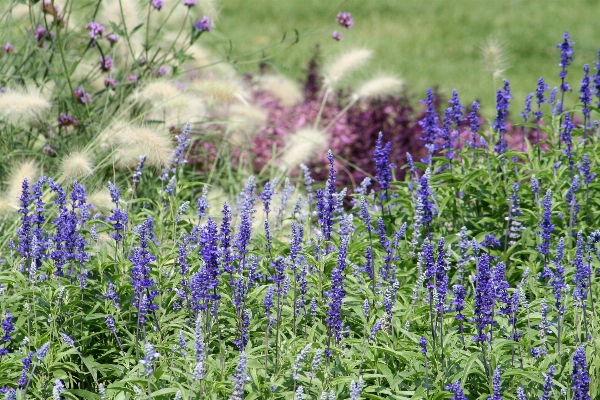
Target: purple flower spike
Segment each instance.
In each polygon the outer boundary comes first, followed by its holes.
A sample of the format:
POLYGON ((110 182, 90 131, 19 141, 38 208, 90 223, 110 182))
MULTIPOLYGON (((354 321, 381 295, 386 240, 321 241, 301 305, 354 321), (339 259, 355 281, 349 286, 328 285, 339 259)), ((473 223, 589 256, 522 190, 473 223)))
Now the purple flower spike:
POLYGON ((463 391, 460 385, 460 381, 455 381, 450 385, 446 385, 445 390, 451 391, 455 394, 451 397, 451 400, 467 400, 467 397, 465 396, 463 391))
POLYGON ((419 120, 419 124, 423 129, 423 133, 420 139, 424 141, 426 145, 427 144, 434 144, 435 140, 437 137, 439 129, 439 117, 437 112, 435 108, 435 103, 433 91, 429 88, 427 90, 427 95, 426 99, 420 101, 427 106, 425 116, 420 122, 419 120))
POLYGON ((567 73, 567 68, 573 60, 573 51, 572 46, 575 42, 570 41, 568 32, 565 32, 563 38, 563 42, 556 46, 561 52, 559 67, 561 67, 561 71, 559 74, 561 81, 561 99, 559 112, 562 112, 562 109, 564 101, 564 93, 571 90, 570 86, 565 80, 567 73))
POLYGON ((389 162, 389 155, 391 148, 391 142, 388 142, 384 147, 382 140, 383 135, 380 131, 376 144, 376 147, 374 153, 374 159, 377 173, 376 174, 376 178, 380 185, 381 189, 380 198, 384 200, 388 198, 387 192, 390 187, 389 183, 392 179, 391 169, 396 167, 389 162))
POLYGON ((571 388, 573 391, 573 400, 590 400, 589 389, 590 379, 588 375, 585 348, 583 344, 578 347, 574 353, 572 361, 573 361, 572 384, 571 388))
POLYGON ((425 355, 427 354, 427 341, 425 337, 421 337, 419 340, 420 352, 425 355))
POLYGON ((497 89, 496 104, 497 115, 493 124, 491 125, 492 129, 499 133, 499 140, 495 146, 495 149, 499 155, 505 153, 508 147, 505 137, 506 131, 506 120, 508 116, 508 110, 512 96, 510 93, 510 86, 509 81, 505 79, 503 89, 497 89))

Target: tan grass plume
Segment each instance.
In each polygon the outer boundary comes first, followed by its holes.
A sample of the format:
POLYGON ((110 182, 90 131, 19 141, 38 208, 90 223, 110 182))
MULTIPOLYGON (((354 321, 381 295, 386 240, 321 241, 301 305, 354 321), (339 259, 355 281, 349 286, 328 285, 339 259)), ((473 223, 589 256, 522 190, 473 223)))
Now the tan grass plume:
POLYGON ((288 142, 280 158, 280 166, 283 168, 294 169, 303 163, 307 163, 318 154, 320 154, 327 146, 328 140, 324 132, 314 129, 300 129, 289 136, 288 142))
POLYGON ((485 70, 491 73, 494 80, 500 78, 507 68, 506 54, 503 43, 493 37, 489 37, 484 45, 481 46, 481 51, 485 68, 485 70))
POLYGON ((35 161, 31 160, 22 160, 14 165, 11 169, 7 181, 7 188, 5 198, 9 206, 16 210, 19 208, 19 202, 18 198, 22 193, 22 184, 25 179, 27 179, 30 187, 34 184, 39 176, 39 169, 35 161))
POLYGON ((368 98, 379 97, 396 93, 401 89, 404 84, 405 83, 396 77, 384 75, 386 76, 379 76, 367 81, 360 85, 354 94, 355 97, 360 98, 368 98))
POLYGON ((324 84, 329 87, 333 87, 350 73, 366 64, 373 56, 373 51, 366 49, 355 49, 340 55, 324 67, 324 84))
POLYGON ((258 85, 262 90, 267 92, 274 96, 284 107, 291 107, 300 103, 303 101, 303 94, 298 84, 292 80, 286 77, 277 75, 268 75, 259 78, 258 85))
POLYGON ((0 93, 0 117, 1 117, 14 124, 22 123, 27 124, 33 121, 51 108, 51 103, 38 91, 13 90, 7 89, 4 93, 0 93))
POLYGON ((93 174, 94 168, 93 162, 90 156, 86 152, 73 152, 63 159, 61 166, 62 178, 68 182, 75 180, 80 180, 93 174))

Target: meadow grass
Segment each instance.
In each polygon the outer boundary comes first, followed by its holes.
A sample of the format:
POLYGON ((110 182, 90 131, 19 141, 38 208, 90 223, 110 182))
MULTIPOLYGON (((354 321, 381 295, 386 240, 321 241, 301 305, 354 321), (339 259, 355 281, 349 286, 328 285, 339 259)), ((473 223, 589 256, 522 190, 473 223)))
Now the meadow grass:
MULTIPOLYGON (((597 17, 600 13, 600 3, 589 0, 577 0, 567 3, 555 0, 541 1, 512 0, 508 1, 489 1, 463 0, 450 2, 441 0, 423 2, 418 0, 332 1, 223 0, 220 4, 221 16, 217 26, 218 34, 208 39, 221 54, 229 54, 229 39, 232 44, 231 55, 238 58, 234 64, 243 72, 254 72, 263 53, 269 56, 271 65, 284 74, 297 78, 301 77, 314 45, 319 42, 326 58, 350 48, 362 46, 374 50, 375 56, 368 69, 353 81, 363 80, 380 71, 394 73, 404 79, 418 99, 424 98, 426 88, 438 85, 448 98, 452 89, 457 89, 466 103, 480 99, 485 117, 492 117, 496 90, 502 79, 494 81, 490 73, 485 70, 481 49, 490 39, 495 40, 504 47, 506 70, 500 77, 509 79, 513 85, 514 104, 517 109, 522 108, 526 94, 533 91, 539 77, 547 68, 558 64, 557 38, 568 30, 577 43, 578 51, 569 76, 573 86, 581 80, 583 64, 596 58, 598 48, 595 41, 597 17), (355 22, 351 29, 343 31, 333 22, 338 11, 351 11, 355 22), (301 33, 300 42, 290 48, 285 44, 261 51, 264 46, 276 43, 282 39, 282 32, 286 32, 288 40, 295 35, 294 28, 301 33), (345 38, 343 42, 336 42, 331 37, 333 30, 341 31, 345 38), (239 57, 252 52, 257 52, 252 55, 239 57)), ((546 80, 552 87, 560 85, 556 72, 544 72, 546 80)))

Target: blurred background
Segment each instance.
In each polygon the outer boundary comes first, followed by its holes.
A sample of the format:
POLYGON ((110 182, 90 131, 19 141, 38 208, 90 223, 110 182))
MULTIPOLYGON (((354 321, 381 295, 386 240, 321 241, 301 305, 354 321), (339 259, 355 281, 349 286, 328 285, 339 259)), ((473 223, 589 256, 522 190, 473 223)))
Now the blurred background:
POLYGON ((559 86, 559 51, 555 46, 562 41, 564 32, 568 31, 574 43, 574 60, 567 79, 576 92, 580 86, 583 63, 589 63, 593 74, 600 41, 600 35, 597 27, 600 14, 600 2, 595 0, 559 1, 504 0, 500 1, 462 0, 458 1, 436 0, 352 0, 342 1, 320 0, 220 0, 214 4, 220 11, 214 35, 208 35, 202 40, 221 55, 230 59, 241 72, 256 72, 259 61, 265 56, 269 65, 278 72, 293 78, 301 78, 315 46, 319 44, 324 60, 332 59, 337 54, 356 47, 372 49, 375 55, 369 65, 349 78, 349 85, 379 72, 395 74, 408 83, 409 91, 419 99, 424 98, 426 89, 437 85, 447 99, 452 89, 456 88, 464 105, 476 99, 481 101, 484 117, 494 116, 495 88, 501 86, 503 78, 509 79, 514 97, 511 109, 521 109, 526 95, 534 90, 538 79, 543 76, 551 87, 559 86), (339 11, 351 12, 355 24, 350 30, 341 30, 334 20, 339 11), (337 42, 331 36, 335 29, 344 35, 344 41, 337 42), (296 29, 300 39, 295 43, 296 29))

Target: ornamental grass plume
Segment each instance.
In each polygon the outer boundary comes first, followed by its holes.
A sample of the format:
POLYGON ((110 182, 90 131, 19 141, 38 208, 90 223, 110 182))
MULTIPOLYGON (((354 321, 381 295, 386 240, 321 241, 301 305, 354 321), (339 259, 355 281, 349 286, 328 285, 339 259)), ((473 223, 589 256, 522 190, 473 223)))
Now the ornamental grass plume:
POLYGON ((373 51, 366 49, 355 49, 340 55, 328 64, 324 66, 324 85, 329 88, 333 87, 349 74, 355 70, 361 67, 369 61, 373 55, 373 51))
POLYGON ((29 91, 18 89, 13 90, 9 89, 0 94, 0 117, 11 124, 29 124, 33 122, 40 116, 51 108, 51 103, 38 91, 33 90, 29 91))
POLYGON ((137 99, 143 104, 149 105, 150 109, 146 117, 151 121, 162 120, 168 128, 188 122, 193 123, 201 122, 206 114, 206 107, 201 97, 192 91, 187 91, 179 85, 174 83, 162 80, 158 80, 143 87, 136 95, 137 99))
POLYGON ((102 214, 109 215, 110 211, 115 205, 112 203, 110 194, 107 188, 103 187, 102 189, 95 191, 88 195, 88 203, 94 206, 94 211, 102 214))
POLYGON ((60 167, 61 171, 61 181, 66 182, 76 180, 80 180, 93 174, 94 168, 92 158, 85 152, 73 152, 63 159, 60 167))
POLYGON ((490 37, 487 40, 485 44, 481 46, 481 51, 484 64, 485 70, 491 73, 494 81, 502 76, 502 75, 507 68, 506 55, 503 43, 494 38, 490 37))
POLYGON ((244 87, 235 79, 227 79, 205 78, 193 81, 190 86, 191 90, 201 96, 204 101, 209 105, 216 105, 229 104, 237 101, 247 105, 249 96, 244 87))
POLYGON ((32 183, 36 181, 39 174, 39 168, 34 160, 29 160, 25 159, 17 163, 11 168, 8 174, 6 192, 1 196, 2 200, 4 212, 12 210, 16 211, 19 207, 19 202, 18 198, 21 194, 22 190, 22 184, 25 179, 32 183))
POLYGON ((397 94, 401 90, 405 83, 401 80, 393 76, 386 75, 382 75, 367 81, 360 85, 352 97, 361 98, 380 98, 389 95, 397 94))
POLYGON ((151 125, 137 125, 122 123, 116 123, 101 133, 98 139, 101 143, 101 149, 108 151, 114 151, 116 166, 119 167, 135 168, 139 161, 139 156, 143 155, 147 155, 146 165, 152 166, 156 168, 161 168, 167 164, 174 148, 172 138, 166 129, 151 125))
POLYGON ((263 91, 269 93, 279 101, 282 106, 287 107, 293 107, 303 102, 304 98, 303 94, 298 84, 292 80, 281 75, 266 75, 258 78, 257 86, 263 91))
POLYGON ((292 170, 303 164, 313 161, 317 154, 327 148, 328 142, 328 138, 324 132, 314 129, 301 129, 293 133, 287 138, 287 142, 280 158, 280 167, 292 170))

